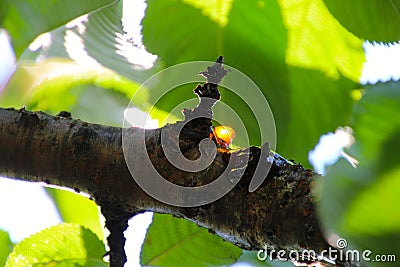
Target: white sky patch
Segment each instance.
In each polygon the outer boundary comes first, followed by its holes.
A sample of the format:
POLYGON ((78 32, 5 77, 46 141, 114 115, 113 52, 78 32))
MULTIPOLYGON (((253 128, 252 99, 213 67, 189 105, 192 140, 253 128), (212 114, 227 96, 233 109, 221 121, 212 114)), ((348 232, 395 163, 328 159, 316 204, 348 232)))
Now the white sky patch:
POLYGON ((385 82, 392 80, 396 81, 400 79, 400 43, 394 43, 386 44, 366 41, 363 45, 365 52, 366 58, 366 62, 364 65, 360 81, 363 85, 368 83, 373 84, 380 81, 385 82))
POLYGON ((309 152, 308 158, 310 163, 312 164, 315 171, 325 176, 325 171, 326 167, 332 165, 338 161, 340 157, 346 159, 353 167, 357 166, 358 162, 356 159, 344 152, 344 148, 349 148, 353 144, 355 140, 352 134, 352 128, 345 126, 347 127, 338 127, 334 133, 330 132, 325 135, 321 136, 318 143, 314 149, 309 152))
POLYGON ((124 234, 126 239, 125 248, 126 253, 127 257, 127 263, 123 266, 128 267, 140 267, 140 257, 141 247, 145 237, 146 233, 148 227, 152 221, 153 217, 153 212, 145 212, 145 213, 137 215, 128 221, 129 226, 124 234))
POLYGON ((16 68, 16 57, 11 44, 10 39, 6 31, 2 29, 0 29, 0 52, 1 50, 0 57, 0 95, 1 93, 3 88, 7 83, 9 79, 10 79, 16 68))
POLYGON ((85 23, 88 21, 88 14, 85 14, 73 20, 66 24, 66 28, 67 28, 71 29, 76 27, 79 33, 83 34, 84 33, 86 28, 84 24, 85 23))
POLYGON ((100 63, 89 55, 86 50, 84 41, 78 34, 74 32, 75 27, 79 34, 83 34, 85 32, 86 28, 84 24, 88 19, 87 14, 74 20, 67 24, 67 28, 70 30, 66 30, 64 38, 64 46, 69 57, 77 63, 90 69, 98 69, 100 70, 104 68, 100 63))
POLYGON ((146 51, 144 47, 137 47, 133 45, 130 41, 126 39, 126 37, 122 35, 117 33, 115 40, 118 43, 115 45, 116 49, 116 53, 122 56, 129 62, 134 65, 134 69, 148 69, 152 67, 154 63, 157 58, 157 56, 151 54, 146 51))
POLYGON ((134 126, 143 128, 148 129, 154 129, 158 128, 158 123, 159 123, 157 119, 152 119, 150 115, 147 113, 142 111, 138 108, 134 107, 135 108, 129 108, 125 109, 124 114, 125 121, 126 121, 131 125, 125 125, 125 122, 124 124, 125 128, 127 126, 134 126))
MULTIPOLYGON (((238 262, 230 266, 233 267, 252 267, 254 266, 248 263, 242 262, 238 262)), ((266 264, 265 264, 265 266, 270 266, 266 264)))
POLYGON ((94 58, 90 57, 85 48, 85 45, 83 39, 78 35, 71 30, 67 30, 65 34, 65 39, 64 44, 66 51, 71 59, 72 59, 77 63, 80 65, 85 66, 91 69, 101 69, 102 65, 97 61, 94 58))
POLYGON ((61 219, 55 206, 44 190, 43 187, 36 183, 29 182, 17 181, 0 177, 0 212, 1 216, 0 223, 0 229, 7 231, 10 235, 13 242, 19 241, 24 238, 40 231, 46 228, 57 224, 61 222, 61 219))
POLYGON ((38 36, 29 46, 29 50, 33 52, 36 51, 41 48, 46 49, 50 47, 52 41, 51 36, 52 35, 48 32, 38 36))
POLYGON ((126 37, 130 39, 135 43, 142 46, 142 37, 141 32, 142 28, 140 24, 145 14, 146 4, 143 0, 123 0, 123 11, 122 20, 123 28, 126 33, 126 37))
POLYGON ((143 18, 145 13, 146 5, 143 0, 123 0, 123 12, 122 21, 124 33, 123 35, 117 33, 115 38, 116 44, 115 46, 117 50, 116 53, 126 58, 127 61, 134 65, 136 69, 141 67, 147 69, 151 68, 157 58, 157 56, 147 52, 142 42, 142 37, 141 32, 142 28, 140 24, 143 18))

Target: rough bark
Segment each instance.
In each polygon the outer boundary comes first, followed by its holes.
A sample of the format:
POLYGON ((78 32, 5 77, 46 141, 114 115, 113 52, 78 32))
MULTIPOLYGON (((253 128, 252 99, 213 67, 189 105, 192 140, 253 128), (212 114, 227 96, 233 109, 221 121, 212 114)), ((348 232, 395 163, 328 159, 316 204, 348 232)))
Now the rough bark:
MULTIPOLYGON (((122 149, 122 128, 87 123, 79 120, 48 115, 41 112, 31 112, 26 110, 0 109, 0 150, 3 151, 0 160, 0 174, 6 177, 67 187, 88 193, 102 207, 118 207, 120 211, 134 214, 138 211, 151 211, 171 214, 191 220, 202 226, 212 229, 224 238, 245 249, 260 249, 266 243, 277 248, 294 249, 314 249, 318 251, 327 248, 314 209, 310 188, 313 178, 313 172, 298 165, 294 165, 276 156, 266 180, 255 192, 249 193, 248 186, 254 168, 258 163, 260 151, 259 147, 251 147, 249 164, 240 182, 231 192, 216 202, 195 208, 181 208, 167 205, 150 197, 135 183, 126 165, 122 149)), ((171 181, 181 184, 191 186, 201 179, 198 174, 182 172, 170 165, 160 151, 159 136, 160 129, 149 130, 148 145, 152 147, 149 151, 149 157, 153 159, 153 163, 171 177, 171 181)), ((224 169, 228 152, 219 152, 211 168, 200 176, 210 178, 218 176, 224 169)), ((186 140, 195 140, 197 136, 192 137, 188 131, 186 140)), ((132 135, 138 129, 132 128, 132 135)), ((240 149, 231 153, 240 153, 240 149)))
MULTIPOLYGON (((62 186, 88 193, 101 208, 108 222, 108 228, 117 228, 109 238, 111 250, 110 254, 115 266, 121 266, 125 260, 123 252, 119 251, 124 241, 119 233, 123 231, 129 217, 143 211, 153 211, 159 213, 166 213, 185 218, 211 230, 223 238, 246 250, 260 250, 266 243, 270 248, 290 250, 312 249, 318 252, 329 247, 324 238, 315 212, 311 189, 314 173, 275 154, 271 169, 263 183, 256 191, 249 193, 248 187, 259 160, 267 164, 267 159, 260 159, 261 149, 257 147, 237 150, 219 150, 209 168, 197 173, 186 172, 172 166, 166 158, 160 144, 160 129, 146 130, 146 143, 148 155, 155 167, 167 179, 176 184, 187 186, 201 185, 209 182, 223 172, 230 157, 235 157, 239 159, 245 155, 249 157, 247 167, 240 181, 227 195, 212 203, 198 207, 185 208, 168 205, 156 200, 148 195, 136 184, 127 167, 122 148, 122 128, 88 123, 65 116, 53 116, 40 112, 31 112, 24 109, 0 109, 0 175, 16 179, 62 186)), ((207 119, 196 119, 186 125, 180 136, 180 147, 187 158, 194 159, 199 155, 198 143, 201 139, 208 138, 211 121, 207 119)), ((130 133, 133 137, 140 134, 141 130, 137 128, 130 128, 130 133)), ((185 110, 185 116, 189 117, 197 110, 185 110)), ((204 87, 196 88, 198 96, 206 87, 207 83, 204 87)), ((176 127, 169 125, 165 127, 176 127)))

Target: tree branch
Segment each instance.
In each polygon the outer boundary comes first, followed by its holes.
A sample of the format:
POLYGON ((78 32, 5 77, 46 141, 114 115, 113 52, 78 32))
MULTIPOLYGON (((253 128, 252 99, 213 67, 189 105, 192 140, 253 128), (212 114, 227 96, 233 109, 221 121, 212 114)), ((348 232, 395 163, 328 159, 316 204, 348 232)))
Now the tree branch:
MULTIPOLYGON (((323 238, 314 210, 310 188, 313 175, 312 171, 303 169, 300 165, 293 165, 276 156, 266 179, 260 188, 251 193, 247 192, 254 168, 258 163, 261 150, 255 146, 250 148, 248 166, 241 180, 231 192, 216 202, 195 208, 183 208, 167 205, 148 196, 134 181, 126 165, 122 148, 122 128, 87 123, 79 120, 48 115, 41 112, 31 112, 26 110, 0 109, 0 150, 4 152, 0 158, 0 174, 6 177, 67 187, 90 194, 100 206, 118 206, 122 210, 132 214, 138 211, 151 211, 171 214, 188 219, 213 230, 222 237, 245 249, 258 250, 266 243, 276 248, 293 249, 314 249, 318 251, 326 249, 327 245, 323 238)), ((147 143, 152 149, 147 150, 156 168, 161 169, 171 180, 178 184, 192 186, 204 176, 208 180, 222 172, 226 166, 226 157, 231 153, 219 151, 211 167, 201 174, 182 172, 170 165, 160 150, 160 129, 146 131, 148 136, 147 143)), ((188 133, 184 140, 193 140, 193 136, 188 133)), ((131 128, 133 136, 140 129, 131 128)), ((198 150, 193 145, 192 153, 198 154, 198 150)), ((240 154, 243 150, 231 152, 240 154)))
MULTIPOLYGON (((230 192, 215 202, 197 207, 179 207, 166 204, 151 197, 142 190, 131 176, 124 157, 122 142, 123 129, 80 121, 69 117, 53 116, 40 112, 31 112, 24 109, 0 109, 0 175, 16 179, 62 186, 88 193, 102 209, 108 221, 108 227, 123 228, 128 218, 139 212, 148 211, 171 214, 178 217, 183 217, 211 230, 226 240, 246 250, 258 250, 267 245, 273 249, 298 250, 311 249, 318 252, 329 247, 324 239, 313 205, 311 189, 314 173, 290 162, 274 153, 272 167, 262 185, 254 192, 248 192, 249 185, 258 163, 271 164, 267 158, 259 158, 263 151, 257 147, 235 150, 219 149, 211 165, 200 172, 187 172, 173 166, 165 156, 160 140, 161 131, 181 127, 181 122, 158 129, 145 131, 147 154, 156 170, 166 179, 176 184, 186 186, 201 186, 214 180, 226 169, 229 159, 234 158, 240 161, 244 157, 249 158, 242 178, 230 192)), ((201 139, 208 138, 211 119, 204 116, 187 122, 180 135, 179 144, 184 155, 189 159, 197 159, 200 154, 198 146, 201 139)), ((218 101, 220 95, 211 90, 218 85, 211 82, 196 88, 198 96, 203 99, 201 93, 218 101)), ((133 141, 140 140, 143 130, 135 127, 128 129, 133 141)), ((186 119, 201 109, 202 100, 196 110, 185 110, 186 119)), ((118 257, 120 262, 125 262, 124 255, 115 256, 111 250, 111 258, 118 257)), ((213 103, 203 101, 207 106, 206 111, 210 111, 213 103)), ((141 162, 141 156, 137 154, 136 161, 141 162)))

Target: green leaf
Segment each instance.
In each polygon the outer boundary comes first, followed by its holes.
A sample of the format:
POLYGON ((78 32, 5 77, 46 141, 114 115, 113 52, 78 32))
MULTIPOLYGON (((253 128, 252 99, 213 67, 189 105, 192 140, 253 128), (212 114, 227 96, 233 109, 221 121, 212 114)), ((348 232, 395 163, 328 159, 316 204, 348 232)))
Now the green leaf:
POLYGON ((187 266, 189 262, 191 266, 219 266, 231 264, 238 259, 242 251, 237 247, 228 242, 223 241, 221 238, 209 233, 207 229, 202 228, 189 221, 175 218, 169 215, 165 215, 155 214, 152 223, 149 228, 142 249, 140 259, 141 265, 150 266, 187 266))
POLYGON ((68 22, 78 17, 87 13, 92 12, 105 6, 113 2, 115 0, 88 0, 84 1, 76 0, 68 1, 58 0, 54 0, 50 3, 45 0, 36 0, 20 1, 7 0, 1 1, 0 8, 0 21, 3 28, 7 29, 11 36, 16 54, 19 57, 28 45, 39 35, 65 25, 68 22))
MULTIPOLYGON (((293 158, 302 163, 306 163, 308 153, 318 141, 319 136, 333 130, 339 125, 348 123, 351 113, 353 102, 350 96, 353 89, 358 88, 354 81, 359 79, 364 58, 361 40, 357 39, 337 23, 320 0, 302 1, 296 8, 285 2, 267 1, 233 1, 230 10, 227 14, 227 25, 219 23, 200 11, 192 1, 164 1, 150 0, 143 23, 144 42, 149 51, 158 55, 168 66, 188 61, 201 60, 213 60, 220 54, 224 55, 226 64, 241 70, 255 82, 267 99, 275 119, 278 141, 276 150, 286 157, 293 158), (314 16, 308 15, 308 8, 312 8, 314 16), (175 16, 164 16, 173 10, 175 16), (307 24, 298 23, 305 20, 307 24), (327 25, 319 22, 326 21, 327 25)), ((221 89, 222 101, 232 108, 244 122, 252 145, 260 145, 258 123, 250 108, 257 110, 259 106, 249 101, 243 101, 227 90, 221 89)), ((178 89, 163 102, 157 103, 156 107, 167 111, 182 102, 193 97, 192 88, 187 87, 186 91, 178 89)), ((225 115, 219 119, 222 124, 233 126, 233 117, 225 115)), ((156 86, 150 89, 150 95, 159 95, 165 88, 156 86)), ((168 82, 168 76, 159 81, 160 86, 168 82)), ((237 135, 238 140, 242 137, 237 135)), ((246 88, 240 90, 245 92, 246 88)))
MULTIPOLYGON (((353 118, 353 122, 359 141, 362 151, 360 153, 367 162, 372 163, 376 162, 377 156, 383 160, 391 160, 383 154, 381 149, 385 147, 383 143, 389 140, 393 134, 397 132, 400 126, 400 111, 398 107, 400 99, 400 82, 388 82, 386 83, 378 83, 374 85, 367 85, 365 88, 365 95, 356 107, 353 118)), ((383 166, 387 164, 382 162, 383 166)))
POLYGON ((8 233, 2 230, 0 230, 0 266, 4 266, 8 256, 12 250, 14 245, 12 242, 8 233))
POLYGON ((147 7, 145 16, 143 20, 143 41, 149 51, 158 54, 168 66, 190 60, 197 60, 214 59, 219 55, 221 47, 218 48, 216 37, 220 28, 216 22, 210 20, 209 17, 204 16, 200 10, 179 0, 161 1, 147 1, 147 7), (175 16, 168 16, 165 14, 171 14, 172 11, 175 16), (202 34, 207 32, 207 37, 202 34))
MULTIPOLYGON (((356 142, 348 153, 360 161, 359 168, 353 168, 342 160, 328 170, 327 176, 322 179, 322 197, 319 209, 323 223, 328 230, 336 232, 352 244, 361 249, 369 249, 375 254, 395 254, 399 259, 400 251, 398 245, 400 238, 400 209, 398 205, 400 200, 399 196, 400 184, 399 180, 400 170, 400 163, 398 159, 398 151, 400 151, 400 112, 399 108, 400 102, 400 83, 396 82, 383 83, 365 87, 365 95, 357 104, 350 124, 354 131, 356 142)), ((397 266, 394 264, 386 263, 386 266, 397 266)))
MULTIPOLYGON (((68 60, 53 59, 35 63, 25 61, 20 63, 16 71, 7 88, 0 98, 0 104, 3 106, 18 107, 25 106, 29 109, 33 109, 45 111, 55 114, 62 110, 71 110, 72 107, 78 104, 79 99, 87 88, 94 86, 112 90, 121 93, 129 100, 137 89, 139 85, 123 77, 118 75, 114 72, 104 68, 96 69, 91 69, 77 64, 68 60)), ((136 100, 145 102, 146 96, 140 97, 136 100)), ((120 120, 122 123, 122 116, 120 120)))
POLYGON ((389 42, 397 42, 400 38, 399 28, 400 28, 400 0, 371 0, 367 1, 361 0, 354 0, 350 1, 344 0, 324 0, 325 3, 329 10, 343 26, 358 37, 372 41, 389 42))
POLYGON ((400 233, 400 209, 396 203, 400 203, 399 199, 400 182, 399 178, 400 164, 396 158, 400 149, 400 112, 399 108, 400 102, 400 83, 396 82, 388 82, 390 83, 373 85, 366 87, 366 95, 356 107, 354 118, 354 127, 357 132, 358 148, 360 152, 360 157, 361 162, 376 177, 371 177, 370 183, 364 190, 360 190, 359 194, 350 204, 345 218, 346 226, 342 226, 350 232, 372 234, 387 233, 396 232, 400 233), (364 220, 370 217, 370 213, 374 214, 374 220, 364 220), (366 206, 368 206, 368 212, 364 211, 366 206), (360 225, 360 221, 367 222, 360 225))
MULTIPOLYGON (((277 151, 282 143, 279 143, 279 137, 286 134, 288 117, 288 109, 289 96, 287 93, 290 89, 288 78, 288 70, 285 61, 285 52, 287 44, 287 31, 283 23, 280 9, 276 1, 234 1, 229 16, 229 21, 223 33, 223 53, 226 57, 226 63, 242 71, 254 81, 267 99, 274 116, 278 138, 277 151)), ((254 130, 259 128, 258 122, 253 118, 253 114, 248 108, 255 109, 255 114, 260 107, 252 102, 244 103, 240 102, 236 98, 227 94, 222 96, 223 101, 235 110, 245 123, 250 138, 258 132, 254 130)), ((244 91, 247 88, 239 88, 244 91)), ((253 145, 261 145, 260 142, 253 145)))
MULTIPOLYGON (((400 187, 400 167, 396 169, 380 175, 379 179, 369 186, 369 188, 360 192, 358 196, 350 204, 344 219, 344 223, 340 227, 345 229, 350 232, 356 234, 358 233, 376 235, 395 232, 400 232, 400 210, 397 206, 400 201, 400 194, 398 194, 400 187), (365 207, 368 207, 369 212, 365 212, 365 207), (371 220, 371 214, 373 214, 374 220, 371 220), (378 202, 376 196, 380 196, 378 202)), ((392 148, 399 148, 398 143, 394 144, 390 141, 390 145, 397 145, 392 148)), ((400 138, 399 134, 394 137, 400 138)))
POLYGON ((6 267, 47 266, 77 266, 104 267, 109 266, 102 259, 105 252, 104 245, 93 232, 81 226, 74 224, 69 224, 66 223, 51 227, 23 240, 15 246, 6 263, 6 267))
POLYGON ((71 108, 71 113, 78 118, 82 119, 82 120, 94 123, 119 127, 123 126, 124 114, 125 108, 128 106, 129 100, 122 95, 113 91, 108 90, 104 90, 101 88, 93 87, 91 88, 86 88, 80 97, 77 104, 71 108), (97 101, 93 101, 94 98, 97 101), (101 106, 101 109, 97 108, 101 106))
POLYGON ((228 20, 228 16, 230 11, 233 0, 211 0, 207 1, 195 0, 184 0, 184 2, 197 8, 201 10, 202 10, 203 15, 207 16, 212 20, 214 21, 222 27, 223 27, 227 24, 228 20))
MULTIPOLYGON (((131 25, 122 25, 122 0, 111 5, 94 13, 90 14, 87 23, 83 23, 84 31, 80 31, 77 27, 65 31, 62 39, 68 42, 68 33, 73 32, 80 40, 84 47, 81 52, 87 52, 88 56, 95 60, 103 66, 120 74, 127 78, 140 83, 144 82, 151 75, 159 69, 158 62, 150 70, 151 62, 155 60, 155 56, 150 54, 143 48, 139 49, 134 41, 132 41, 128 31, 127 33, 126 27, 131 25), (149 66, 143 66, 142 61, 148 61, 149 66)), ((72 58, 79 61, 79 54, 77 58, 72 58)), ((63 45, 61 49, 66 49, 63 45)))
MULTIPOLYGON (((140 15, 136 10, 132 10, 132 14, 126 14, 123 18, 123 1, 115 1, 115 2, 101 9, 91 13, 69 24, 64 27, 58 28, 48 33, 50 41, 46 44, 34 51, 26 50, 20 58, 26 60, 39 60, 55 58, 68 58, 74 60, 79 64, 97 70, 105 67, 127 78, 140 83, 144 81, 155 72, 160 69, 161 62, 156 62, 153 66, 156 56, 149 54, 140 43, 140 40, 132 39, 132 33, 129 29, 135 26, 135 22, 130 19, 140 15), (125 20, 125 24, 121 23, 125 20)), ((129 12, 126 8, 124 12, 129 12)))
POLYGON ((358 85, 342 76, 336 80, 326 76, 323 72, 293 67, 290 70, 291 96, 289 105, 291 119, 288 123, 288 128, 285 136, 278 136, 278 140, 280 145, 279 152, 289 158, 294 159, 307 167, 308 151, 312 149, 317 143, 322 133, 332 132, 340 125, 346 125, 349 123, 354 101, 351 97, 351 93, 358 85), (284 138, 289 141, 282 140, 284 138))
MULTIPOLYGON (((362 48, 362 41, 349 32, 339 24, 335 18, 329 12, 322 0, 310 0, 292 1, 280 0, 279 2, 286 27, 288 28, 288 45, 286 57, 288 65, 323 71, 327 76, 337 79, 339 78, 339 73, 352 80, 358 82, 360 78, 362 69, 365 59, 364 52, 362 48)), ((360 2, 358 1, 346 1, 347 3, 360 2)))
POLYGON ((104 235, 103 228, 100 223, 100 212, 98 206, 91 200, 85 197, 72 192, 67 191, 58 189, 50 188, 46 188, 46 190, 53 199, 63 221, 69 223, 75 223, 80 225, 89 229, 97 235, 100 240, 104 240, 104 235))
MULTIPOLYGON (((200 60, 214 61, 221 54, 225 55, 225 63, 245 72, 262 89, 274 111, 275 120, 278 124, 278 131, 284 130, 287 117, 286 103, 288 103, 288 96, 285 92, 288 88, 285 63, 286 31, 280 15, 279 7, 275 1, 269 1, 264 5, 259 6, 259 1, 234 1, 229 12, 227 25, 223 26, 206 16, 198 9, 188 2, 177 1, 148 1, 148 6, 143 23, 143 40, 148 50, 159 55, 167 66, 189 61, 200 60), (175 16, 165 16, 164 14, 173 11, 175 16), (267 25, 274 25, 274 27, 267 27, 267 25)), ((256 140, 253 144, 260 145, 260 139, 257 143, 258 126, 249 108, 260 108, 251 103, 247 103, 225 90, 221 90, 222 100, 237 111, 240 116, 244 121, 251 139, 256 140)), ((171 97, 171 101, 166 101, 171 106, 175 106, 187 99, 193 98, 193 88, 187 87, 187 91, 177 90, 175 97, 171 97)), ((156 95, 166 89, 161 86, 151 89, 151 95, 156 95)), ((231 125, 231 117, 226 116, 219 122, 226 125, 231 125)), ((161 105, 156 104, 156 108, 166 108, 161 105)), ((168 83, 161 80, 160 85, 168 83)))
MULTIPOLYGON (((153 68, 149 69, 156 57, 146 52, 144 48, 132 40, 132 35, 127 29, 132 27, 134 22, 128 20, 124 25, 121 20, 122 16, 122 1, 103 1, 105 4, 89 13, 85 11, 85 6, 91 2, 85 1, 85 5, 80 5, 73 2, 61 1, 56 1, 57 5, 51 5, 55 14, 60 13, 64 15, 75 10, 88 15, 67 25, 64 25, 71 20, 64 21, 60 21, 58 27, 50 28, 46 30, 48 36, 49 42, 33 51, 26 49, 20 59, 40 61, 44 59, 57 58, 70 58, 82 65, 89 66, 93 69, 98 69, 103 66, 137 82, 144 82, 151 74, 160 69, 162 62, 156 62, 153 68), (56 9, 59 7, 62 11, 56 9)), ((47 14, 49 8, 40 4, 43 1, 38 1, 39 5, 32 6, 24 6, 27 11, 23 10, 19 10, 21 17, 26 12, 31 14, 38 13, 38 18, 32 17, 33 25, 46 23, 46 19, 50 20, 53 16, 41 15, 40 13, 47 14)), ((18 18, 10 17, 10 24, 14 25, 18 23, 18 18)), ((14 29, 16 34, 24 34, 22 30, 14 29)), ((135 10, 131 16, 139 16, 135 10)), ((126 18, 130 17, 129 13, 126 18)))

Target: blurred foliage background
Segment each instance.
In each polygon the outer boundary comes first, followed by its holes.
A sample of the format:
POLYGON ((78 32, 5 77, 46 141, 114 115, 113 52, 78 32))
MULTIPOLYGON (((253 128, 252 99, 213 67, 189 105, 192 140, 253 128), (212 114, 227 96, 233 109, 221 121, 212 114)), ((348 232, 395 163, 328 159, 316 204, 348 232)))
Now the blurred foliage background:
MULTIPOLYGON (((277 152, 310 168, 307 156, 322 134, 333 131, 339 126, 348 125, 353 129, 356 143, 347 151, 361 162, 357 169, 342 161, 328 169, 326 176, 317 178, 318 212, 327 233, 336 233, 348 241, 350 247, 371 250, 374 254, 395 254, 400 261, 400 164, 399 160, 400 142, 400 86, 398 81, 379 82, 375 84, 361 84, 360 80, 365 59, 364 42, 398 42, 400 38, 400 0, 372 0, 368 1, 324 0, 147 0, 145 5, 139 1, 85 0, 22 1, 2 0, 0 4, 0 27, 8 32, 18 61, 13 75, 1 91, 0 106, 44 111, 53 114, 63 110, 69 110, 74 118, 102 124, 122 126, 124 112, 130 101, 140 110, 148 112, 154 98, 173 77, 163 77, 136 95, 141 84, 152 75, 170 66, 190 61, 213 61, 220 55, 224 55, 226 64, 243 72, 255 82, 268 101, 275 119, 277 135, 277 152)), ((24 255, 27 264, 48 262, 74 264, 73 258, 82 257, 84 266, 104 266, 101 255, 104 248, 102 230, 97 209, 92 202, 80 196, 53 189, 48 189, 66 223, 26 239, 14 247, 6 232, 0 232, 0 265, 6 262, 7 266, 18 266, 16 258, 24 255), (64 253, 51 258, 46 245, 33 256, 25 249, 46 240, 64 253), (89 246, 57 242, 56 233, 63 232, 75 236, 82 236, 89 246)), ((141 257, 142 264, 161 266, 187 265, 196 266, 221 266, 231 264, 239 260, 258 266, 292 266, 288 263, 256 261, 256 254, 242 251, 186 221, 156 214, 143 246, 141 257)), ((258 109, 250 103, 245 103, 226 90, 221 90, 223 102, 234 109, 244 121, 252 145, 261 145, 257 121, 249 107, 258 109)), ((193 97, 193 85, 188 85, 171 93, 167 100, 158 102, 151 112, 152 117, 159 120, 159 127, 174 106, 193 97)), ((221 116, 221 123, 235 127, 237 122, 230 116, 221 116)), ((369 262, 370 266, 396 266, 395 263, 369 262)), ((239 135, 234 144, 240 146, 244 142, 239 135)))

